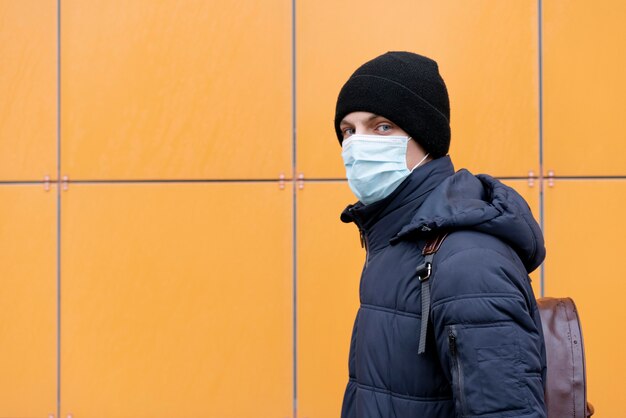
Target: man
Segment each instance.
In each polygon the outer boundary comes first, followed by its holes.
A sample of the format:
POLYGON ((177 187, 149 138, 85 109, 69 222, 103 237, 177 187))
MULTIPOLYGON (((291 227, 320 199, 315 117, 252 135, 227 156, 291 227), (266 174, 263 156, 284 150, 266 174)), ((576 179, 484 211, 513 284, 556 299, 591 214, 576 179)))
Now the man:
POLYGON ((450 140, 448 93, 434 60, 408 52, 389 52, 361 65, 341 89, 336 106, 335 127, 342 150, 348 181, 359 202, 346 208, 340 219, 357 224, 367 253, 360 285, 360 306, 353 329, 349 359, 349 378, 343 401, 341 418, 545 417, 544 390, 546 359, 541 324, 528 274, 540 265, 545 255, 542 234, 526 202, 514 190, 486 175, 474 176, 466 170, 455 172, 448 153, 450 140), (432 274, 423 284, 419 279, 427 276, 421 249, 443 233, 448 233, 432 261, 432 274))

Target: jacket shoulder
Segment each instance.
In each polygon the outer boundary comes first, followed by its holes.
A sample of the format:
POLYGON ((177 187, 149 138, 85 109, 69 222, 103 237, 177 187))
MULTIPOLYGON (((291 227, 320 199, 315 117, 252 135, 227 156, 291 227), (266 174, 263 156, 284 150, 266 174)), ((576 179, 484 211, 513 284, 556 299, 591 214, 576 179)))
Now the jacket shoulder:
POLYGON ((513 249, 503 240, 485 233, 474 231, 456 231, 448 235, 433 259, 433 299, 443 299, 468 296, 504 296, 508 294, 512 296, 527 294, 529 289, 529 279, 523 264, 513 249))
POLYGON ((526 277, 526 271, 519 257, 510 245, 503 240, 490 234, 473 230, 459 230, 448 234, 435 257, 435 264, 450 263, 457 263, 461 262, 468 266, 474 266, 479 268, 494 265, 498 265, 504 262, 511 263, 518 267, 521 273, 526 277))

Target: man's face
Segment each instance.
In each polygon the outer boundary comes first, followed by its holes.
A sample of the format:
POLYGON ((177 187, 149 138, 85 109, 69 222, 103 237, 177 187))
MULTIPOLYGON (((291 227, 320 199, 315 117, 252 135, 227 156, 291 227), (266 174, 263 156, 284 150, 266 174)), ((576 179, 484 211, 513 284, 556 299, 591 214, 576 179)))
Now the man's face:
MULTIPOLYGON (((409 136, 405 131, 388 119, 370 112, 357 111, 359 112, 353 112, 345 116, 340 123, 340 128, 344 140, 355 134, 387 136, 409 136)), ((406 163, 408 168, 412 169, 417 163, 423 159, 426 153, 420 145, 413 139, 408 142, 407 146, 406 163)))

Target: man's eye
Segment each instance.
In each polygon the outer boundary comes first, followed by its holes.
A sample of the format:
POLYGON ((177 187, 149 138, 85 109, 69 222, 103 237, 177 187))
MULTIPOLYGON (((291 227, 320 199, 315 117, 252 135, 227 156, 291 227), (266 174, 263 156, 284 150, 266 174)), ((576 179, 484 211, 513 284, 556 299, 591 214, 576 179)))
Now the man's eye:
POLYGON ((387 132, 393 129, 393 128, 391 125, 387 124, 380 124, 382 125, 378 125, 376 129, 377 130, 381 132, 387 132))
POLYGON ((343 138, 346 138, 354 134, 354 130, 351 128, 346 128, 342 130, 343 136, 343 138))

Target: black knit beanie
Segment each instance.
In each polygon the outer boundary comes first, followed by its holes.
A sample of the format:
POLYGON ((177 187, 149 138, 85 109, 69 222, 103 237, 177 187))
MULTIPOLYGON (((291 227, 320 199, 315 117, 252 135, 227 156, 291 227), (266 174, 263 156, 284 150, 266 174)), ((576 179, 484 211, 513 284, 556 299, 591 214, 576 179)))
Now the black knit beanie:
POLYGON ((437 63, 429 58, 409 52, 388 52, 368 62, 357 69, 341 89, 337 101, 334 125, 340 143, 344 140, 340 128, 340 121, 351 112, 360 111, 370 112, 387 118, 405 131, 415 140, 434 158, 442 157, 448 153, 450 142, 450 113, 448 93, 445 84, 438 71, 437 63))

